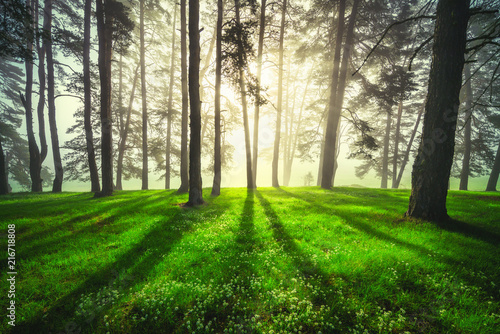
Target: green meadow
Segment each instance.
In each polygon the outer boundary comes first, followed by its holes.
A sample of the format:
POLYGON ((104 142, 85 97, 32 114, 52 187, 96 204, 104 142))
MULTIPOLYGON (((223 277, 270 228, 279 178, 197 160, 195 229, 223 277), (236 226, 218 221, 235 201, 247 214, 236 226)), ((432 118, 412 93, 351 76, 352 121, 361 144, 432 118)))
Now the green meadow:
POLYGON ((122 191, 109 198, 94 199, 91 193, 35 194, 14 194, 0 197, 1 259, 0 305, 2 309, 0 333, 500 333, 500 194, 450 191, 447 210, 454 221, 439 223, 403 219, 408 204, 409 190, 335 188, 329 191, 314 187, 303 188, 223 189, 220 197, 210 198, 210 188, 203 191, 207 204, 196 208, 183 207, 187 194, 179 195, 174 191, 122 191), (15 327, 9 326, 5 311, 8 306, 7 227, 15 223, 16 239, 15 327))

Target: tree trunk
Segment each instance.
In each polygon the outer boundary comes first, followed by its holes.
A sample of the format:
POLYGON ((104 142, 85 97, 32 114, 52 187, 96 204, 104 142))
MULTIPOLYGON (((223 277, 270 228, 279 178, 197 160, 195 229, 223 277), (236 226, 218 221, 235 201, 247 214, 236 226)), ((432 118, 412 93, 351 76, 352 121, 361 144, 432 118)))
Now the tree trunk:
MULTIPOLYGON (((20 98, 25 109, 27 129, 28 144, 29 148, 30 164, 31 192, 42 192, 41 167, 41 162, 39 149, 37 145, 33 130, 32 99, 33 73, 33 62, 27 59, 25 62, 26 73, 25 92, 25 96, 19 91, 20 98)), ((26 5, 30 10, 33 18, 34 10, 34 1, 30 0, 26 0, 26 5)), ((27 42, 27 50, 31 51, 33 48, 32 42, 27 42)), ((33 25, 33 21, 29 23, 29 26, 33 25)), ((29 29, 32 27, 26 27, 29 29)))
MULTIPOLYGON (((334 179, 337 166, 337 155, 339 136, 338 132, 341 113, 343 105, 347 75, 348 62, 353 42, 355 25, 359 0, 355 0, 352 7, 351 15, 347 29, 347 33, 342 58, 342 62, 338 76, 338 82, 336 92, 335 98, 330 97, 330 106, 326 133, 325 138, 324 158, 323 163, 322 188, 329 189, 334 185, 334 179)), ((333 90, 335 75, 335 68, 340 57, 340 55, 335 59, 332 83, 332 94, 335 94, 333 90)), ((340 42, 342 36, 337 35, 337 42, 340 42)), ((337 49, 335 55, 337 55, 337 49)), ((339 26, 340 29, 340 21, 339 26)))
POLYGON ((99 40, 99 56, 98 60, 99 68, 101 93, 100 98, 100 105, 101 109, 100 113, 101 123, 101 157, 102 187, 102 191, 95 194, 98 196, 110 196, 113 192, 113 174, 112 169, 113 165, 112 152, 112 126, 111 103, 111 72, 112 50, 112 37, 113 17, 111 12, 107 7, 107 0, 97 0, 96 4, 97 28, 99 40))
POLYGON ((278 78, 278 91, 277 112, 276 131, 275 136, 273 156, 272 165, 272 187, 279 187, 278 174, 279 154, 279 150, 281 134, 282 101, 283 97, 283 68, 284 46, 284 34, 286 15, 287 0, 283 0, 279 42, 279 58, 278 69, 279 73, 278 78))
POLYGON ((470 171, 471 144, 472 117, 473 97, 471 81, 470 64, 465 64, 464 69, 465 78, 467 81, 465 86, 466 92, 466 112, 465 121, 464 140, 465 150, 464 152, 462 169, 460 177, 460 181, 459 190, 468 190, 468 182, 470 171))
POLYGON ((412 145, 418 129, 421 118, 422 115, 424 110, 424 105, 420 110, 418 114, 416 122, 406 149, 401 167, 398 173, 398 174, 395 185, 395 186, 392 187, 398 189, 407 163, 409 159, 409 157, 411 150, 412 145))
MULTIPOLYGON (((47 92, 48 108, 49 124, 51 136, 52 149, 55 172, 55 177, 53 183, 52 192, 56 193, 62 191, 63 174, 63 170, 59 144, 57 125, 56 121, 55 98, 55 90, 54 67, 52 47, 52 43, 50 39, 46 46, 47 68, 47 92)), ((52 19, 52 0, 45 0, 44 11, 48 19, 48 28, 47 32, 51 37, 52 19)))
POLYGON ((250 189, 255 188, 255 184, 253 180, 252 163, 252 154, 251 149, 248 119, 246 94, 247 96, 246 87, 246 83, 244 70, 243 65, 244 62, 243 57, 244 49, 243 51, 241 39, 242 39, 241 33, 240 12, 239 14, 240 9, 239 0, 235 0, 236 25, 239 27, 238 32, 238 51, 239 73, 239 80, 240 90, 242 102, 242 106, 244 129, 245 142, 247 179, 247 188, 250 189))
POLYGON ((391 112, 387 110, 386 123, 386 127, 384 139, 384 144, 382 162, 382 171, 381 188, 385 189, 387 188, 388 180, 388 175, 389 155, 390 133, 392 119, 391 118, 391 112))
POLYGON ((91 26, 92 4, 92 0, 85 0, 84 29, 83 61, 84 96, 84 123, 87 153, 91 183, 91 191, 95 193, 100 191, 100 187, 98 171, 95 158, 95 152, 93 140, 93 134, 91 118, 92 109, 91 92, 90 58, 90 44, 91 26))
POLYGON ((189 0, 189 49, 190 53, 189 60, 189 87, 190 109, 190 122, 191 126, 190 139, 189 162, 189 200, 187 204, 190 206, 194 206, 203 204, 201 168, 201 108, 199 78, 200 56, 199 13, 199 0, 189 0))
MULTIPOLYGON (((45 88, 46 84, 45 71, 45 62, 46 44, 51 42, 44 38, 41 47, 40 44, 40 39, 36 37, 38 60, 39 60, 38 67, 39 89, 39 97, 37 110, 39 130, 40 148, 40 164, 42 164, 47 156, 48 150, 45 127, 44 111, 45 103, 45 88)), ((47 14, 44 10, 44 17, 43 28, 46 32, 50 29, 50 22, 47 14)), ((36 1, 36 12, 35 16, 36 25, 38 28, 39 5, 39 1, 36 1)))
POLYGON ((393 167, 392 174, 392 186, 390 186, 394 189, 398 187, 396 185, 397 175, 397 170, 399 154, 399 146, 400 132, 401 122, 403 107, 403 100, 401 100, 398 105, 398 111, 396 123, 395 137, 394 146, 393 167))
POLYGON ((337 115, 335 107, 335 103, 337 92, 342 46, 342 42, 344 31, 344 21, 346 4, 346 0, 339 0, 339 6, 338 21, 334 55, 334 63, 332 75, 332 81, 330 89, 330 97, 326 127, 324 133, 324 140, 322 144, 322 161, 320 161, 321 178, 319 176, 317 180, 321 179, 321 187, 329 190, 333 185, 332 181, 335 157, 336 137, 336 129, 340 115, 337 115))
POLYGON ((455 132, 459 103, 459 95, 462 83, 462 73, 464 62, 464 55, 466 44, 466 33, 469 16, 469 8, 470 0, 440 0, 437 6, 432 62, 428 88, 428 94, 424 119, 423 133, 419 151, 413 167, 412 180, 412 189, 407 216, 431 220, 443 220, 448 218, 446 207, 446 199, 451 166, 453 161, 455 137, 455 132))
POLYGON ((254 116, 253 149, 252 164, 253 180, 256 188, 257 167, 258 155, 258 146, 259 130, 261 95, 260 96, 261 86, 262 61, 265 27, 265 16, 266 4, 267 0, 261 0, 260 26, 259 31, 258 50, 256 62, 257 62, 257 71, 256 76, 257 80, 256 85, 256 90, 257 94, 256 98, 254 116))
POLYGON ((498 180, 500 172, 500 141, 499 143, 494 163, 489 179, 487 184, 486 191, 496 191, 496 187, 498 180))
POLYGON ((142 190, 148 190, 148 126, 147 102, 145 60, 145 46, 144 17, 145 7, 144 0, 140 0, 140 52, 141 74, 141 85, 142 107, 142 190))
POLYGON ((172 40, 171 57, 171 61, 169 89, 168 105, 167 118, 167 133, 165 163, 166 170, 165 179, 165 189, 170 189, 171 168, 170 166, 171 162, 170 158, 171 154, 171 133, 172 121, 173 107, 172 109, 173 101, 174 73, 175 69, 175 52, 176 28, 175 30, 177 14, 176 5, 174 3, 174 15, 172 31, 172 40))
POLYGON ((8 184, 8 172, 6 160, 3 149, 2 144, 2 138, 0 138, 0 195, 5 195, 9 193, 8 184))
POLYGON ((211 196, 220 196, 221 176, 221 110, 220 106, 221 84, 222 58, 222 35, 223 13, 223 0, 218 0, 217 36, 216 43, 216 72, 215 95, 215 106, 214 129, 215 133, 214 154, 214 176, 211 196))
POLYGON ((129 103, 125 123, 120 140, 119 147, 117 164, 116 183, 116 190, 123 190, 122 182, 123 166, 123 162, 126 145, 127 138, 130 125, 131 116, 133 103, 134 102, 136 86, 137 84, 139 64, 136 68, 135 71, 129 103))
POLYGON ((189 116, 188 111, 189 103, 187 75, 187 45, 186 38, 187 34, 186 25, 186 0, 181 0, 180 18, 181 24, 181 80, 182 102, 181 138, 181 151, 180 172, 181 184, 178 190, 179 193, 183 193, 188 191, 189 187, 188 158, 189 160, 188 143, 188 118, 189 116))

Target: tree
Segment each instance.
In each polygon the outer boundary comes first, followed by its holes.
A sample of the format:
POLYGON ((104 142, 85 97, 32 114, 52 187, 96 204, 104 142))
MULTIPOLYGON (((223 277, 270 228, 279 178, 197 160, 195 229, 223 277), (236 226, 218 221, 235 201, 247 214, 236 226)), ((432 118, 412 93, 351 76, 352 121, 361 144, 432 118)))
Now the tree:
POLYGON ((203 204, 201 169, 201 108, 199 78, 200 54, 199 15, 199 0, 189 0, 189 49, 190 53, 189 58, 189 82, 190 116, 191 127, 190 138, 189 163, 189 195, 188 206, 194 206, 203 204))
POLYGON ((84 91, 84 122, 86 145, 87 154, 91 184, 91 191, 95 193, 100 192, 100 186, 95 154, 93 132, 91 120, 92 105, 91 90, 90 56, 91 19, 92 11, 92 0, 85 0, 84 27, 83 59, 83 69, 84 91))
POLYGON ((275 136, 273 156, 272 167, 272 187, 279 187, 278 174, 279 153, 279 149, 281 133, 282 102, 283 96, 283 61, 284 35, 286 15, 287 0, 283 0, 282 7, 282 12, 280 30, 279 44, 278 79, 278 91, 276 131, 275 136))
POLYGON ((465 85, 466 101, 466 115, 464 137, 464 143, 465 149, 463 157, 463 164, 461 173, 460 177, 460 181, 459 190, 468 190, 468 182, 470 171, 471 147, 472 118, 472 110, 473 102, 470 65, 466 64, 464 67, 464 74, 466 81, 465 85))
POLYGON ((470 0, 440 0, 437 5, 432 62, 429 78, 428 92, 423 125, 423 132, 418 154, 413 166, 412 179, 412 191, 406 216, 431 220, 444 220, 448 218, 446 207, 446 199, 451 166, 453 158, 456 126, 465 50, 466 46, 466 34, 469 17, 470 0))
POLYGON ((62 192, 63 173, 63 169, 60 151, 59 142, 56 119, 55 98, 54 60, 53 59, 53 54, 51 38, 52 20, 52 0, 45 0, 44 7, 45 19, 47 23, 44 22, 48 36, 44 41, 47 60, 47 92, 48 112, 53 156, 55 172, 55 177, 53 183, 52 192, 62 192))
POLYGON ((222 35, 223 13, 224 8, 223 5, 223 0, 218 0, 217 36, 216 45, 216 72, 215 95, 215 105, 214 128, 215 132, 214 153, 214 177, 211 195, 216 196, 220 195, 221 177, 221 108, 220 104, 221 86, 222 58, 222 35))
POLYGON ((142 107, 142 190, 148 190, 148 128, 147 124, 148 120, 147 107, 147 95, 145 61, 145 41, 144 20, 145 4, 145 0, 140 0, 140 55, 141 77, 141 85, 142 107))
POLYGON ((165 176, 165 189, 170 189, 171 165, 171 139, 172 117, 174 111, 173 108, 173 93, 174 83, 175 61, 175 47, 176 37, 175 39, 176 31, 175 29, 177 13, 176 6, 174 3, 174 17, 172 29, 172 37, 171 60, 170 72, 169 85, 168 95, 167 118, 167 138, 165 160, 166 175, 165 176))
POLYGON ((181 184, 178 190, 179 193, 183 193, 188 191, 190 182, 189 183, 188 166, 188 146, 188 111, 189 105, 187 73, 187 47, 186 38, 187 34, 186 29, 186 0, 181 0, 180 18, 181 24, 181 81, 182 103, 181 135, 181 161, 180 166, 181 184))
POLYGON ((496 191, 496 187, 498 180, 500 172, 500 144, 499 142, 498 148, 496 154, 494 165, 493 167, 487 183, 486 191, 496 191))

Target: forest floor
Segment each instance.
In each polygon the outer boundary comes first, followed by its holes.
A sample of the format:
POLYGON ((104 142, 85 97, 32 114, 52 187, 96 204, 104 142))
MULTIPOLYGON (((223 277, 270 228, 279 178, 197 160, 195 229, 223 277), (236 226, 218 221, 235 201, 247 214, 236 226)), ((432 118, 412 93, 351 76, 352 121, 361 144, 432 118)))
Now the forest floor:
POLYGON ((109 198, 93 199, 91 193, 33 194, 16 194, 0 197, 1 261, 0 306, 3 310, 0 333, 324 333, 499 333, 500 322, 500 194, 451 191, 448 200, 448 211, 454 221, 441 224, 402 218, 408 204, 409 190, 338 188, 328 191, 313 187, 302 188, 222 189, 220 197, 210 198, 210 188, 203 191, 207 204, 197 208, 186 208, 179 204, 187 201, 187 194, 179 195, 174 191, 122 191, 109 198), (15 224, 15 298, 8 298, 9 283, 7 245, 9 224, 15 224), (15 300, 15 327, 10 326, 5 314, 11 300, 15 300))

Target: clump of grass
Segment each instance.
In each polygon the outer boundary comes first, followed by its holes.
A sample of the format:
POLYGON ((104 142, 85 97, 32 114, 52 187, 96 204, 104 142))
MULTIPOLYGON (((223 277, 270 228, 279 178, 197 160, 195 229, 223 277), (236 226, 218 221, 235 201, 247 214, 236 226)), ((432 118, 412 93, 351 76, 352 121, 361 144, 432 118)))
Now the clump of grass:
MULTIPOLYGON (((219 198, 209 198, 209 188, 204 193, 208 205, 197 208, 182 208, 178 204, 187 201, 187 196, 168 191, 121 192, 110 198, 92 199, 90 194, 24 194, 0 198, 3 224, 16 224, 18 272, 16 332, 149 333, 461 333, 494 333, 500 325, 500 253, 500 198, 497 194, 450 192, 448 211, 455 221, 447 224, 402 219, 408 201, 409 191, 343 188, 327 191, 314 187, 257 190, 224 189, 219 198)), ((2 284, 0 302, 6 304, 6 289, 2 284)), ((13 329, 2 323, 0 331, 7 333, 13 329)))

